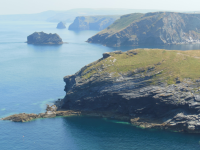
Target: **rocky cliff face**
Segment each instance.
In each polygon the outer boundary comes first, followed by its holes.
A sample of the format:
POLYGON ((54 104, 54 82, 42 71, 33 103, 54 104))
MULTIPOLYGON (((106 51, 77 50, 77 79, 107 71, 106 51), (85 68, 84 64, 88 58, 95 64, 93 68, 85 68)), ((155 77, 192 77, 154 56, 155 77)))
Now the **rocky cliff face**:
POLYGON ((76 18, 73 23, 69 26, 69 30, 102 30, 106 28, 110 25, 117 19, 119 19, 120 16, 116 16, 118 15, 114 16, 84 16, 76 17, 76 18))
POLYGON ((34 32, 34 33, 28 36, 27 39, 27 43, 30 44, 63 44, 63 42, 59 35, 57 34, 50 34, 52 33, 48 34, 43 32, 34 32))
POLYGON ((57 26, 58 29, 62 29, 66 28, 65 24, 63 22, 59 22, 57 26))
POLYGON ((156 44, 160 45, 167 44, 179 44, 196 43, 200 43, 200 14, 189 14, 169 12, 155 12, 157 13, 137 14, 131 14, 123 16, 106 29, 90 38, 88 40, 89 43, 98 43, 109 46, 121 46, 147 44, 147 45, 156 44))
MULTIPOLYGON (((101 112, 111 112, 115 114, 127 116, 133 124, 148 128, 156 128, 169 129, 188 132, 200 133, 200 95, 199 90, 200 80, 192 80, 188 78, 185 78, 180 81, 177 77, 174 84, 166 83, 164 77, 164 73, 168 68, 166 67, 162 68, 165 64, 166 59, 162 61, 158 61, 157 63, 153 62, 153 66, 143 67, 137 68, 138 64, 129 62, 124 64, 122 68, 118 67, 118 63, 121 64, 126 61, 119 61, 120 58, 126 59, 130 58, 135 60, 142 55, 141 50, 132 50, 124 53, 119 51, 111 53, 105 53, 102 58, 84 67, 79 71, 76 74, 64 77, 66 95, 63 102, 62 108, 69 110, 101 112), (124 70, 126 66, 130 66, 127 71, 124 70), (132 68, 136 67, 136 69, 132 68)), ((182 55, 178 54, 180 52, 176 50, 177 57, 182 59, 182 55)), ((150 52, 148 49, 147 51, 155 55, 158 50, 150 52)), ((193 59, 200 59, 198 58, 193 58, 189 56, 183 56, 193 59)), ((171 73, 166 73, 167 76, 171 76, 172 70, 171 73)), ((148 60, 144 58, 143 63, 148 60)))

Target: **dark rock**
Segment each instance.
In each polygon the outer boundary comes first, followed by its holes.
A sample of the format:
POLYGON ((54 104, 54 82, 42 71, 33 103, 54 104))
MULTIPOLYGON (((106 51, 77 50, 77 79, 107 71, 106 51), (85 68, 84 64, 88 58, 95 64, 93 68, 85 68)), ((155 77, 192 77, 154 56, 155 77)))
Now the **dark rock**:
POLYGON ((41 118, 52 118, 57 116, 61 116, 62 113, 63 117, 65 115, 70 115, 75 113, 71 111, 61 112, 63 111, 57 111, 57 107, 56 105, 52 105, 52 106, 47 105, 46 111, 45 113, 35 114, 31 113, 33 114, 27 114, 25 113, 15 114, 1 119, 4 120, 9 120, 15 122, 25 122, 30 121, 34 119, 41 118))
MULTIPOLYGON (((103 112, 110 112, 128 117, 130 122, 142 127, 168 129, 185 132, 200 133, 200 119, 199 115, 200 109, 200 95, 193 96, 193 87, 196 83, 188 84, 189 81, 185 80, 175 85, 168 85, 162 82, 158 82, 154 85, 150 84, 149 80, 151 80, 152 76, 145 77, 143 76, 144 68, 137 68, 132 75, 128 74, 122 74, 119 76, 113 76, 109 73, 96 72, 96 73, 87 79, 81 77, 91 71, 87 69, 103 59, 97 61, 84 67, 74 75, 65 77, 64 80, 66 84, 65 88, 66 94, 65 98, 63 100, 62 109, 82 111, 103 112)), ((112 53, 119 54, 123 52, 112 52, 108 53, 104 53, 102 58, 107 59, 112 53)), ((154 71, 154 67, 150 67, 147 71, 153 74, 154 71)), ((95 70, 100 70, 100 68, 92 68, 95 70)))
POLYGON ((28 36, 27 39, 27 43, 30 44, 63 44, 63 42, 59 35, 57 34, 47 34, 43 32, 34 32, 34 33, 28 36))
POLYGON ((105 52, 107 53, 103 53, 103 58, 107 58, 111 56, 109 53, 110 52, 105 52))
POLYGON ((59 22, 57 26, 58 29, 62 29, 66 28, 65 24, 63 22, 59 22))

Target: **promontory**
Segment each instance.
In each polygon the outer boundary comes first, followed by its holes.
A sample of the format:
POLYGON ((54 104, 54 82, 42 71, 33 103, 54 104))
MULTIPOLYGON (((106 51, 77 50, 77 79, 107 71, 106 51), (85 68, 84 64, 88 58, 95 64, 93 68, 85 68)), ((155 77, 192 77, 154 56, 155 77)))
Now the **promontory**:
POLYGON ((120 119, 129 121, 135 125, 147 128, 152 128, 167 129, 185 132, 196 133, 200 133, 200 54, 200 50, 180 51, 171 51, 160 49, 136 49, 125 52, 117 51, 103 54, 103 58, 85 66, 79 71, 73 75, 64 77, 66 95, 62 101, 61 109, 89 112, 99 114, 110 116, 110 118, 120 119))
POLYGON ((171 12, 156 12, 152 13, 148 13, 144 14, 140 13, 135 13, 122 16, 111 25, 104 30, 98 33, 92 37, 87 40, 87 42, 92 43, 98 43, 107 46, 112 46, 116 47, 121 46, 146 45, 150 45, 179 44, 193 44, 200 43, 200 14, 191 14, 171 12))
POLYGON ((48 34, 43 32, 34 32, 34 33, 28 36, 27 39, 27 43, 30 44, 51 44, 49 45, 54 44, 63 44, 63 42, 59 35, 55 33, 56 34, 50 34, 52 33, 48 34))
POLYGON ((63 116, 74 115, 83 115, 98 116, 127 121, 134 125, 146 128, 151 128, 172 130, 181 132, 196 133, 200 133, 200 50, 181 51, 175 50, 153 49, 135 49, 124 52, 118 51, 104 53, 102 58, 81 68, 77 73, 64 77, 65 87, 66 94, 64 98, 55 102, 56 107, 48 108, 46 113, 35 116, 32 114, 25 115, 25 114, 11 116, 3 119, 6 120, 20 121, 27 120, 31 120, 30 118, 63 116))
POLYGON ((116 20, 120 18, 120 16, 118 15, 110 15, 106 16, 106 15, 104 16, 82 16, 76 17, 76 18, 72 24, 70 25, 68 29, 71 30, 102 30, 106 28, 110 25, 116 20))

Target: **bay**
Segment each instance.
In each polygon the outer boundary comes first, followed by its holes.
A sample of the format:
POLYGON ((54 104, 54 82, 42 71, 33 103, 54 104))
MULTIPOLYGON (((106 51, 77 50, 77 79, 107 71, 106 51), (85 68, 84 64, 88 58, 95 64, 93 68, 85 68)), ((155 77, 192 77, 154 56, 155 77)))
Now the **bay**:
MULTIPOLYGON (((102 57, 102 53, 116 50, 120 50, 124 51, 136 48, 162 48, 170 50, 178 49, 183 50, 200 49, 200 45, 189 45, 157 46, 153 45, 149 46, 123 47, 114 48, 110 47, 106 47, 98 44, 91 44, 84 42, 90 37, 97 33, 97 31, 70 31, 66 29, 56 29, 56 24, 47 22, 0 22, 0 118, 16 113, 37 113, 44 112, 47 103, 51 103, 58 98, 63 98, 65 94, 63 90, 65 85, 62 78, 67 75, 73 74, 82 67, 102 57), (47 33, 56 33, 60 35, 64 42, 68 42, 68 44, 59 45, 30 45, 25 43, 26 37, 36 31, 38 32, 43 31, 47 33)), ((40 119, 25 123, 16 123, 8 121, 0 121, 0 149, 4 150, 43 149, 76 150, 87 150, 134 149, 199 149, 200 136, 196 134, 191 134, 175 133, 167 131, 155 130, 150 130, 137 128, 127 123, 113 120, 108 120, 100 118, 76 117, 59 117, 50 119, 40 119)))

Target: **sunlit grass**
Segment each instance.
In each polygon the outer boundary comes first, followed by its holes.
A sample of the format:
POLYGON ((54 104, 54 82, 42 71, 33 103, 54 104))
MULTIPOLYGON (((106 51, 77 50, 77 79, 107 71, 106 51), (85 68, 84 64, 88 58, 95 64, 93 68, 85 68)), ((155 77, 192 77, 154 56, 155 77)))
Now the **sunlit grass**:
POLYGON ((169 84, 174 84, 177 78, 181 81, 186 78, 192 79, 192 80, 200 78, 200 50, 180 51, 169 51, 160 49, 137 49, 126 52, 122 54, 116 54, 112 53, 111 56, 96 63, 95 63, 86 69, 81 77, 86 79, 90 78, 92 75, 97 74, 101 75, 107 73, 112 74, 112 76, 120 76, 120 74, 125 74, 129 72, 136 73, 136 69, 140 69, 144 75, 147 75, 149 68, 153 68, 153 73, 162 72, 154 76, 153 75, 153 79, 161 79, 169 84))

